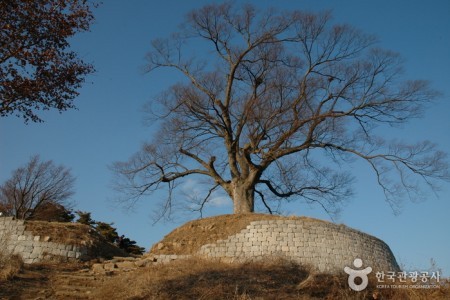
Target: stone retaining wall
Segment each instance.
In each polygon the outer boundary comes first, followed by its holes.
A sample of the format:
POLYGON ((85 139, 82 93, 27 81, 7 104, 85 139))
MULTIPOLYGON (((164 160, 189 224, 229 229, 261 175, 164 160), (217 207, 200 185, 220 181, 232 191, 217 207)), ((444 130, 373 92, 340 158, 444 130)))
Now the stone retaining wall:
POLYGON ((27 230, 23 220, 15 220, 11 217, 0 217, 0 252, 10 254, 16 254, 20 255, 25 263, 34 263, 46 260, 50 260, 56 258, 64 260, 69 260, 82 259, 87 255, 88 251, 87 246, 64 244, 51 242, 49 236, 36 236, 27 230))
POLYGON ((374 237, 348 227, 318 220, 306 218, 291 220, 269 220, 253 221, 242 231, 224 240, 220 240, 213 244, 208 244, 201 247, 199 254, 209 258, 217 258, 224 261, 238 261, 259 260, 278 257, 291 260, 310 267, 321 272, 342 273, 344 266, 355 268, 353 263, 356 258, 362 259, 364 268, 368 266, 372 267, 373 272, 382 271, 400 271, 399 267, 389 247, 382 241, 374 237))
MULTIPOLYGON (((81 240, 66 243, 53 241, 51 235, 35 235, 26 228, 32 221, 15 220, 11 217, 0 217, 0 253, 7 254, 17 254, 21 256, 23 260, 27 264, 53 260, 62 261, 85 260, 97 257, 128 256, 123 250, 107 242, 100 236, 93 231, 92 232, 88 228, 85 230, 91 233, 81 240)), ((69 226, 62 223, 62 227, 55 227, 65 229, 65 233, 73 234, 69 226)), ((43 233, 47 227, 50 232, 53 223, 43 225, 43 233)))

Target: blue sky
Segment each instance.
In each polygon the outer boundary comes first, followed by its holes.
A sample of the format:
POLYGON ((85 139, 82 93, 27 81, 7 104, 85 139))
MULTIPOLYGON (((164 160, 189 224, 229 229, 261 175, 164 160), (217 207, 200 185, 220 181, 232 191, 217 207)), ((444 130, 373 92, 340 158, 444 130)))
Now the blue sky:
MULTIPOLYGON (((76 102, 79 109, 63 113, 43 112, 45 123, 25 125, 20 118, 10 117, 0 119, 0 182, 4 182, 15 168, 26 163, 32 154, 40 154, 43 159, 70 167, 76 179, 76 193, 73 198, 77 209, 91 212, 94 219, 114 223, 120 234, 125 234, 147 248, 186 221, 199 215, 183 213, 173 222, 152 224, 151 215, 159 195, 143 200, 130 211, 119 207, 115 201, 116 195, 111 186, 112 175, 108 168, 113 162, 126 160, 147 140, 151 138, 154 129, 144 124, 143 105, 177 79, 167 73, 143 74, 144 58, 152 39, 166 36, 177 29, 185 13, 212 1, 185 1, 177 0, 155 1, 130 1, 108 0, 95 10, 96 20, 91 32, 78 35, 73 40, 73 47, 87 61, 95 65, 98 72, 89 77, 76 102)), ((446 0, 426 1, 317 1, 253 1, 257 6, 316 11, 331 9, 336 23, 348 23, 379 37, 381 47, 400 52, 405 60, 406 77, 431 80, 433 87, 442 92, 442 96, 427 110, 424 118, 416 119, 401 129, 389 130, 386 135, 410 141, 430 140, 437 143, 443 151, 450 149, 450 17, 450 2, 446 0)), ((409 269, 426 270, 432 257, 446 276, 450 276, 450 183, 443 183, 438 197, 430 193, 428 200, 418 203, 405 202, 400 216, 394 215, 369 169, 360 163, 352 167, 357 179, 354 198, 345 208, 337 221, 378 237, 388 243, 400 264, 409 269)), ((293 203, 282 207, 285 214, 305 215, 330 220, 320 208, 293 203)), ((231 205, 222 198, 216 200, 208 210, 208 214, 231 213, 231 205)), ((194 181, 189 181, 183 188, 188 192, 197 188, 194 181)))

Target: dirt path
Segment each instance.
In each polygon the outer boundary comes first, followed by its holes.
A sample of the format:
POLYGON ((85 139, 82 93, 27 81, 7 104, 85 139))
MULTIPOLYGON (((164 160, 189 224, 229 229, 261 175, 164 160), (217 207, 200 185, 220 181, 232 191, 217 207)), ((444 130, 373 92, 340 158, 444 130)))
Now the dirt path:
POLYGON ((94 289, 100 285, 107 277, 103 275, 89 273, 89 269, 82 265, 66 264, 47 265, 29 265, 24 268, 23 272, 17 275, 13 280, 6 282, 0 282, 0 299, 22 299, 26 300, 37 299, 92 299, 90 296, 94 289))

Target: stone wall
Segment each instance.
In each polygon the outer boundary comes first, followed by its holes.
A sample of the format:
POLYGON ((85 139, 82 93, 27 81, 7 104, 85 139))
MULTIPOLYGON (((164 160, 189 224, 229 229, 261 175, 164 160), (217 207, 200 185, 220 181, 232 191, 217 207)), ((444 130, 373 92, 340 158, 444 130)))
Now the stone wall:
MULTIPOLYGON (((22 220, 15 220, 11 217, 0 217, 0 253, 7 254, 16 254, 20 255, 25 263, 35 263, 43 261, 56 260, 60 261, 83 260, 92 258, 98 256, 103 256, 106 252, 112 256, 125 256, 123 251, 103 241, 98 238, 94 237, 88 241, 82 241, 78 243, 68 243, 54 242, 51 236, 47 235, 36 235, 27 229, 27 223, 22 220)), ((49 229, 52 223, 48 223, 49 229)))
POLYGON ((389 247, 382 241, 374 237, 348 227, 310 218, 288 220, 267 220, 253 221, 242 231, 224 240, 220 240, 213 244, 208 244, 201 247, 199 254, 209 258, 216 258, 226 261, 238 261, 259 260, 278 257, 294 261, 312 268, 321 272, 342 273, 344 266, 355 268, 353 263, 356 258, 362 259, 364 268, 368 266, 372 267, 373 272, 382 271, 399 271, 399 267, 389 247))

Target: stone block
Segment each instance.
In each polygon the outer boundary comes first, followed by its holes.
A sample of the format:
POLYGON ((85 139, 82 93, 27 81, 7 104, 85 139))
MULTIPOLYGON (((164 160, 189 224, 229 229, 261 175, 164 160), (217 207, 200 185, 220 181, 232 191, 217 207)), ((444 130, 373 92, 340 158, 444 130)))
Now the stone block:
POLYGON ((104 269, 107 270, 111 270, 109 271, 117 269, 117 265, 114 263, 108 263, 104 264, 104 269))
POLYGON ((136 260, 134 263, 135 266, 138 267, 145 267, 153 263, 153 261, 149 259, 142 259, 140 260, 136 260))
POLYGON ((31 253, 33 251, 33 247, 31 246, 24 246, 23 252, 26 252, 31 253))
POLYGON ((264 235, 260 235, 256 237, 256 241, 259 242, 265 242, 267 241, 267 237, 264 235))
POLYGON ((43 251, 44 253, 44 248, 42 247, 35 247, 34 246, 33 251, 32 253, 36 253, 40 255, 42 255, 43 251))
POLYGON ((16 245, 14 248, 14 253, 20 253, 24 251, 25 246, 21 245, 16 245))
POLYGON ((105 271, 104 266, 104 265, 100 263, 97 263, 92 265, 92 271, 96 273, 103 273, 105 271))
POLYGON ((136 268, 136 266, 134 262, 130 261, 122 261, 124 262, 120 262, 116 263, 116 266, 121 269, 132 269, 136 268))
POLYGON ((253 238, 254 234, 255 233, 250 232, 246 232, 245 234, 245 238, 248 239, 253 238))
POLYGON ((34 236, 33 240, 36 241, 40 241, 40 236, 34 236))
POLYGON ((29 257, 31 259, 39 258, 41 255, 40 253, 36 252, 32 252, 29 257))
POLYGON ((14 231, 15 231, 20 234, 22 234, 25 230, 25 226, 23 225, 18 225, 20 226, 16 226, 14 229, 14 231))

